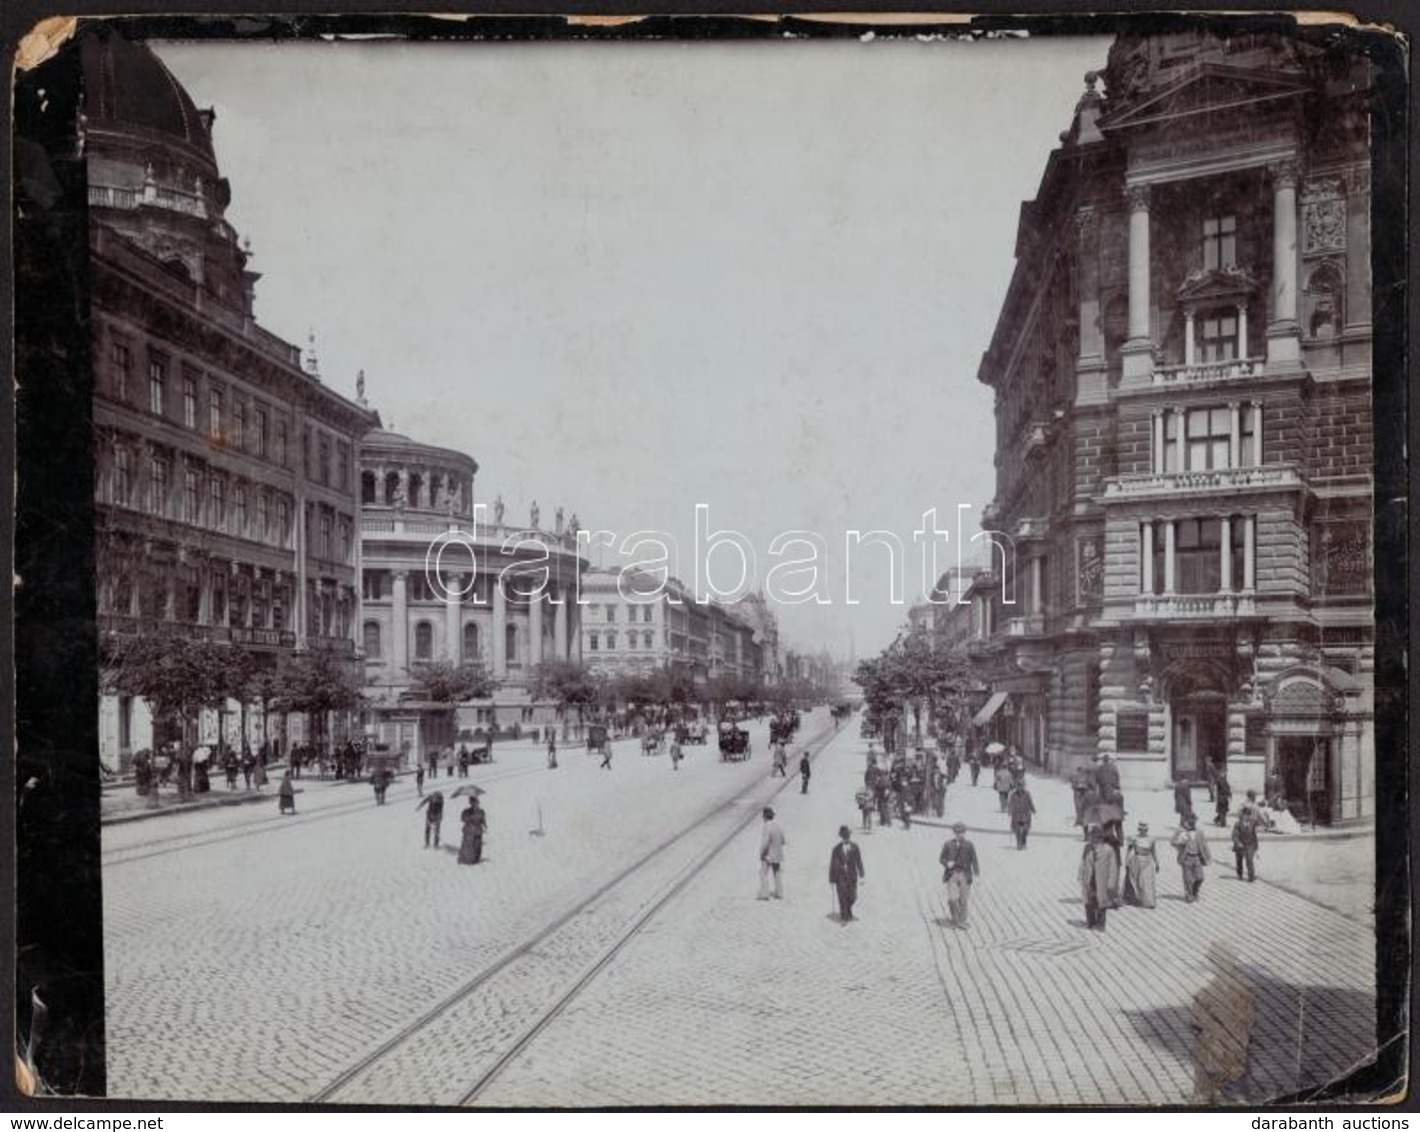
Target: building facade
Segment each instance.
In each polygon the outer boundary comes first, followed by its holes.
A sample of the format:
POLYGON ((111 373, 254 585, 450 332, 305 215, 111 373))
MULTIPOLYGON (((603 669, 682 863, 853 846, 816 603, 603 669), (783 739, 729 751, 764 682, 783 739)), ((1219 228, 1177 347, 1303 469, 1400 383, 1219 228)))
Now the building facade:
MULTIPOLYGON (((231 192, 217 165, 212 143, 213 112, 200 110, 149 49, 96 30, 80 46, 85 83, 84 133, 90 224, 97 593, 101 641, 155 631, 176 632, 248 648, 274 666, 283 652, 325 645, 353 658, 357 607, 358 503, 356 477, 362 435, 378 421, 373 413, 324 386, 295 347, 258 326, 252 309, 257 276, 224 215, 231 192)), ((110 767, 126 766, 133 752, 175 736, 154 735, 153 720, 143 701, 105 693, 99 706, 101 756, 110 767)), ((254 745, 263 733, 260 716, 231 704, 224 739, 239 744, 242 718, 254 745)), ((199 723, 199 741, 216 741, 218 715, 208 712, 199 723)))
POLYGON ((1271 785, 1324 823, 1373 813, 1371 477, 1368 69, 1364 60, 1271 35, 1219 37, 1193 32, 1117 40, 1102 77, 1092 73, 1061 146, 1051 154, 1036 198, 1022 206, 1013 280, 978 378, 996 391, 997 491, 982 526, 1008 537, 969 595, 977 607, 969 645, 993 691, 980 725, 999 728, 1037 764, 1061 773, 1103 751, 1117 756, 1126 785, 1161 786, 1176 775, 1202 782, 1210 762, 1226 769, 1235 790, 1271 785))
POLYGON ((701 602, 675 577, 666 580, 638 570, 589 570, 582 580, 582 658, 597 672, 621 674, 646 674, 669 668, 686 672, 697 685, 721 677, 765 680, 764 647, 756 634, 772 634, 772 648, 777 649, 778 639, 772 613, 760 602, 701 602))
POLYGON ((377 739, 418 753, 451 742, 456 721, 449 705, 420 702, 418 666, 436 662, 482 665, 496 685, 493 695, 468 704, 474 723, 498 727, 547 725, 555 717, 555 705, 534 703, 531 686, 536 667, 545 661, 579 659, 581 612, 576 603, 578 578, 587 561, 579 553, 574 529, 557 516, 553 530, 544 530, 535 507, 526 526, 508 523, 501 501, 490 507, 475 503, 476 461, 464 453, 425 444, 388 430, 375 430, 364 437, 361 471, 361 636, 371 726, 377 739))

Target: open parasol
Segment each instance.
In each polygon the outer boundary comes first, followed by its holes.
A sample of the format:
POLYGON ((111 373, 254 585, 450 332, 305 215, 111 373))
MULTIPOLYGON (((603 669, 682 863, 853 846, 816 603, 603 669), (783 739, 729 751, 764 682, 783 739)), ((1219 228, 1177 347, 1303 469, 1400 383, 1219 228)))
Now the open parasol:
POLYGON ((994 755, 1003 754, 1006 749, 1005 745, 998 741, 992 741, 985 746, 984 751, 989 755, 994 755))
POLYGON ((471 784, 457 787, 450 795, 451 798, 456 798, 464 796, 475 797, 485 794, 486 792, 482 787, 471 784))
POLYGON ((211 753, 210 747, 205 745, 197 747, 193 753, 192 760, 195 764, 206 764, 210 759, 211 753))

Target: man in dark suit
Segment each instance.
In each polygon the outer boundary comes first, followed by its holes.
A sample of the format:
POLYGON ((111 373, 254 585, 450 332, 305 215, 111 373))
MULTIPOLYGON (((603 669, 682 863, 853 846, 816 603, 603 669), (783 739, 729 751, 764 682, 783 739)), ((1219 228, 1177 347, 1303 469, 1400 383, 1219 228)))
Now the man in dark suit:
POLYGON ((965 838, 966 825, 957 821, 953 826, 955 837, 945 844, 939 859, 944 868, 943 880, 947 885, 949 911, 953 927, 967 928, 969 894, 974 877, 980 873, 976 852, 972 843, 965 838))
POLYGON ((839 828, 840 843, 832 850, 830 862, 829 881, 836 889, 840 912, 840 923, 846 923, 853 920, 852 909, 856 899, 858 882, 865 874, 859 847, 851 840, 851 830, 845 825, 839 828))

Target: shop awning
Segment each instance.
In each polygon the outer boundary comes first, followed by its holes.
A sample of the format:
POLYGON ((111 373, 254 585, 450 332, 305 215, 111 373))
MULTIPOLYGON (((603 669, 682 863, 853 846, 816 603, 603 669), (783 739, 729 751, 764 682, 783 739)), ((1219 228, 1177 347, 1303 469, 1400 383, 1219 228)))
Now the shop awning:
POLYGON ((980 711, 974 716, 972 721, 973 725, 978 727, 985 726, 994 717, 1011 693, 999 691, 993 693, 980 711))

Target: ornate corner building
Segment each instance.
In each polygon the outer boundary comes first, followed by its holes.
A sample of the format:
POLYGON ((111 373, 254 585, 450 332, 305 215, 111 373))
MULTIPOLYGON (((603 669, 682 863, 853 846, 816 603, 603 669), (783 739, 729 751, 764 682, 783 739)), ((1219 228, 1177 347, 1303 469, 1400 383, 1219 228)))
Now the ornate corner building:
POLYGON ((976 720, 1055 773, 1105 752, 1117 755, 1125 785, 1160 787, 1177 774, 1202 782, 1210 761, 1226 768, 1234 790, 1269 787, 1326 822, 1373 814, 1373 667, 1369 68, 1364 59, 1271 35, 1216 36, 1194 32, 1117 40, 1102 76, 1093 74, 1033 199, 1022 206, 1013 280, 977 377, 996 391, 997 489, 982 526, 1008 537, 970 590, 969 644, 993 691, 976 720))
MULTIPOLYGON (((378 417, 324 385, 299 349, 258 326, 252 309, 257 274, 225 215, 231 192, 217 165, 212 142, 213 113, 199 109, 150 49, 94 29, 81 44, 90 238, 97 591, 101 640, 132 633, 175 632, 241 645, 268 657, 324 643, 354 658, 357 588, 360 439, 378 417)), ((154 745, 153 719, 142 701, 106 694, 100 702, 101 755, 112 766, 125 765, 134 750, 154 745)), ((203 741, 215 739, 215 714, 202 721, 203 741)))

